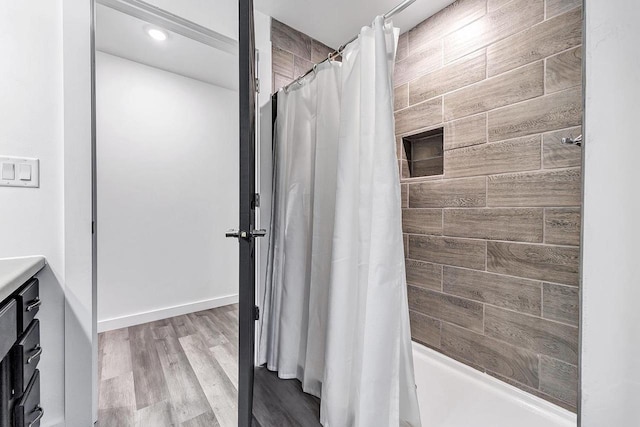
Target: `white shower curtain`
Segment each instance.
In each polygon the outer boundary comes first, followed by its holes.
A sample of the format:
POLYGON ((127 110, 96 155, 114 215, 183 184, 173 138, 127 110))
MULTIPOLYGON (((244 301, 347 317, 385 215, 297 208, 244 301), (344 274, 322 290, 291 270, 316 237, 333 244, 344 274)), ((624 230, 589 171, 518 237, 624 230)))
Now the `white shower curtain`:
POLYGON ((305 391, 321 398, 321 422, 326 427, 420 426, 413 370, 404 266, 399 175, 395 152, 392 75, 398 31, 378 17, 371 27, 362 28, 359 38, 344 49, 342 62, 324 62, 314 74, 290 89, 279 93, 275 135, 274 209, 271 227, 269 265, 260 336, 260 361, 283 378, 299 378, 305 391))

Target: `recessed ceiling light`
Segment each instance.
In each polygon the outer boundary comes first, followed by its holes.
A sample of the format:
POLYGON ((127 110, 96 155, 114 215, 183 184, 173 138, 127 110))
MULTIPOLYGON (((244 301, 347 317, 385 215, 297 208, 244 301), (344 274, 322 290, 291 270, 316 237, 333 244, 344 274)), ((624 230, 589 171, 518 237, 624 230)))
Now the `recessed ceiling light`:
POLYGON ((155 28, 148 28, 147 30, 147 34, 153 39, 158 41, 162 41, 166 40, 168 36, 166 32, 162 30, 155 28))

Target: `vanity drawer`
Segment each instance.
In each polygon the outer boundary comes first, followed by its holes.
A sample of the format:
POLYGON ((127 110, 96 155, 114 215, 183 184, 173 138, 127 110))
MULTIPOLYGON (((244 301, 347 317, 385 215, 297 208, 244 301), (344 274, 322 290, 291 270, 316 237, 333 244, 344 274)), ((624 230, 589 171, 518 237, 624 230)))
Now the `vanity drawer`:
POLYGON ((12 396, 12 390, 10 378, 10 364, 9 357, 7 357, 0 362, 0 427, 11 427, 11 416, 10 407, 12 396))
POLYGON ((18 315, 17 310, 17 305, 16 300, 12 299, 0 306, 0 360, 4 358, 17 338, 17 319, 18 315))
POLYGON ((37 369, 28 385, 24 394, 15 405, 14 410, 14 427, 39 427, 41 418, 44 414, 43 410, 40 406, 40 385, 39 372, 37 369))
POLYGON ((28 327, 30 323, 35 317, 41 304, 41 301, 39 297, 39 280, 34 278, 20 289, 16 297, 18 305, 18 333, 21 334, 28 327))
POLYGON ((23 392, 28 384, 30 379, 34 373, 39 362, 42 351, 40 344, 40 333, 39 320, 37 319, 31 322, 26 331, 15 345, 13 349, 12 359, 13 373, 15 381, 14 386, 20 395, 23 392))

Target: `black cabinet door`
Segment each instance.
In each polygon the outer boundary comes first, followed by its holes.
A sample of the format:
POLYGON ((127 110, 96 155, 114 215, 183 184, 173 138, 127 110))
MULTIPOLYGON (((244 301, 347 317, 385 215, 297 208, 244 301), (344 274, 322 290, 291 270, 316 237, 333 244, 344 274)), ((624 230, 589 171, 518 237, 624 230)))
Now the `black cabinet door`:
POLYGON ((39 363, 42 352, 43 351, 40 345, 40 323, 38 319, 34 319, 29 325, 25 332, 14 346, 12 350, 12 366, 13 386, 17 393, 21 394, 27 386, 39 363))
POLYGON ((24 393, 17 403, 14 409, 14 415, 15 427, 39 427, 41 418, 44 414, 43 410, 40 406, 40 382, 39 371, 36 369, 24 393))
POLYGON ((11 390, 10 367, 10 357, 6 356, 0 363, 0 427, 11 427, 11 421, 10 402, 12 397, 11 390))
POLYGON ((0 359, 2 359, 8 354, 17 338, 18 334, 18 305, 15 299, 11 299, 6 302, 0 304, 0 359))
POLYGON ((17 294, 16 298, 18 305, 18 333, 22 334, 37 314, 42 303, 39 297, 39 283, 38 279, 34 278, 21 288, 17 294))

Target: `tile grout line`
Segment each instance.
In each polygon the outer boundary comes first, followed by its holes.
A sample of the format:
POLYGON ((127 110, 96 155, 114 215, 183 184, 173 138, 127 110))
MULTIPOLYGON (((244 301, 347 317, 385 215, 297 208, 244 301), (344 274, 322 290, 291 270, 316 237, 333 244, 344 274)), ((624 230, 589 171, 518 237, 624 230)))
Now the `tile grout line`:
MULTIPOLYGON (((421 207, 423 206, 407 208, 418 210, 422 209, 426 210, 429 209, 436 210, 434 209, 455 210, 467 211, 480 210, 519 210, 534 209, 538 210, 543 209, 566 210, 566 211, 580 209, 580 205, 558 205, 536 206, 488 206, 431 206, 421 207)), ((404 183, 404 185, 416 185, 434 182, 440 182, 440 180, 433 180, 429 181, 404 183)), ((502 240, 506 242, 520 242, 517 240, 502 240)), ((578 246, 576 245, 560 245, 563 246, 578 246)), ((468 237, 471 239, 478 239, 476 238, 468 237)), ((412 233, 416 235, 421 233, 412 233)), ((451 235, 451 237, 459 237, 455 236, 451 235)), ((532 242, 524 242, 528 244, 532 242)), ((481 177, 485 179, 485 176, 481 177)), ((488 179, 490 176, 486 176, 488 179)))
MULTIPOLYGON (((575 406, 560 399, 537 389, 534 387, 523 383, 515 379, 495 372, 480 364, 471 361, 466 358, 449 352, 441 348, 436 348, 418 339, 414 339, 412 340, 435 350, 444 355, 465 364, 474 369, 492 376, 498 380, 511 385, 525 392, 536 395, 541 398, 547 400, 551 399, 552 403, 559 405, 559 402, 575 409, 575 406)), ((440 330, 446 324, 448 324, 458 328, 462 328, 460 326, 444 321, 440 321, 440 330)), ((512 344, 501 342, 511 348, 517 349, 520 348, 512 344)), ((549 356, 545 356, 565 364, 567 363, 549 356)), ((538 354, 530 350, 526 350, 536 357, 538 354)), ((569 364, 567 365, 575 367, 574 365, 569 364)), ((490 339, 495 339, 491 337, 486 337, 490 339)))
MULTIPOLYGON (((446 96, 450 95, 455 94, 464 90, 475 87, 490 81, 495 80, 499 78, 504 78, 504 74, 514 73, 520 71, 524 68, 532 66, 540 62, 543 62, 544 58, 543 58, 517 67, 496 75, 482 79, 461 87, 451 90, 445 92, 428 99, 420 102, 424 102, 430 100, 438 96, 446 96)), ((480 111, 475 113, 460 117, 460 118, 467 117, 471 115, 482 114, 480 113, 485 112, 504 107, 497 107, 484 111, 480 111)), ((531 99, 539 97, 544 95, 539 95, 531 99)), ((417 103, 412 105, 417 105, 417 103)))
POLYGON ((494 275, 506 278, 532 282, 534 283, 529 284, 525 286, 539 286, 545 283, 550 284, 556 286, 560 286, 572 289, 579 289, 579 285, 571 285, 564 283, 554 282, 549 280, 539 279, 534 279, 526 277, 509 275, 510 274, 501 273, 490 271, 481 270, 472 268, 449 264, 445 264, 406 257, 410 261, 415 261, 427 264, 438 265, 443 267, 447 267, 457 269, 486 274, 490 275, 494 275), (537 285, 533 284, 537 282, 537 285))
POLYGON ((551 55, 545 57, 544 59, 547 60, 563 54, 567 53, 572 50, 579 48, 582 50, 583 46, 583 43, 579 43, 579 44, 569 47, 551 55))
MULTIPOLYGON (((582 126, 580 125, 575 125, 528 134, 494 141, 488 141, 488 116, 485 135, 486 141, 482 143, 452 148, 444 148, 444 152, 453 152, 459 150, 481 149, 485 147, 501 143, 513 142, 525 139, 532 139, 535 137, 540 137, 542 141, 541 144, 541 159, 542 167, 537 170, 544 170, 567 169, 581 167, 581 165, 577 166, 572 166, 550 167, 548 168, 544 167, 544 137, 547 135, 573 130, 582 126)), ((413 134, 438 129, 438 126, 432 126, 430 127, 422 128, 409 132, 399 133, 394 136, 397 138, 404 138, 413 134)), ((465 117, 461 119, 457 119, 445 121, 443 127, 450 125, 455 122, 470 119, 480 115, 487 115, 487 112, 483 112, 475 115, 465 117)))
MULTIPOLYGON (((480 49, 470 53, 456 60, 443 65, 441 65, 437 68, 428 71, 418 75, 405 82, 399 83, 394 83, 393 86, 398 87, 405 84, 415 84, 419 80, 432 75, 439 72, 442 72, 445 68, 453 66, 460 66, 461 63, 475 59, 474 56, 479 56, 480 49)), ((480 80, 466 85, 460 88, 454 89, 449 90, 443 94, 451 93, 465 87, 484 81, 485 79, 480 80)), ((396 63, 404 61, 409 58, 404 59, 396 62, 396 63)), ((519 68, 530 64, 530 63, 522 66, 516 67, 519 68)), ((486 56, 486 49, 484 48, 482 49, 485 50, 485 58, 486 56)), ((566 49, 568 50, 572 48, 566 49)))
MULTIPOLYGON (((520 34, 544 22, 545 22, 544 15, 544 9, 543 14, 542 20, 533 23, 525 28, 519 30, 512 33, 507 33, 506 35, 497 37, 496 39, 476 49, 477 51, 481 48, 487 48, 491 46, 506 40, 510 38, 520 34)), ((512 2, 509 1, 498 8, 494 9, 490 13, 486 7, 485 10, 485 14, 477 19, 449 33, 452 34, 457 31, 459 31, 473 23, 487 17, 489 14, 494 14, 498 11, 506 6, 512 2)), ((469 53, 465 53, 463 56, 467 55, 469 53)))
MULTIPOLYGON (((415 285, 407 285, 428 292, 432 292, 464 301, 480 304, 483 306, 483 314, 484 312, 484 307, 488 307, 493 309, 500 310, 510 313, 525 316, 528 318, 549 323, 556 325, 565 326, 575 330, 579 329, 578 325, 568 323, 553 319, 542 317, 542 314, 540 315, 531 314, 526 312, 515 309, 497 305, 490 302, 474 299, 445 292, 441 292, 436 290, 415 285)), ((422 314, 433 317, 434 316, 424 313, 422 314)), ((471 330, 471 329, 461 326, 460 327, 471 330)))
MULTIPOLYGON (((485 64, 486 71, 485 73, 486 77, 483 79, 455 89, 449 90, 441 94, 414 104, 409 103, 409 107, 434 98, 441 96, 449 95, 459 91, 482 83, 488 80, 500 77, 504 74, 512 72, 539 62, 546 62, 546 60, 580 47, 581 49, 584 44, 580 43, 557 52, 513 68, 506 70, 494 75, 489 76, 488 49, 490 45, 484 47, 487 60, 485 64)), ((456 63, 468 60, 468 56, 476 54, 481 49, 479 49, 444 65, 439 68, 417 76, 406 82, 399 84, 394 84, 394 87, 398 87, 413 82, 437 72, 448 66, 457 65, 456 63)), ((550 94, 560 92, 559 90, 555 92, 551 92, 550 94)), ((407 60, 406 58, 401 61, 407 60)))
POLYGON ((463 330, 473 334, 483 336, 491 340, 494 340, 509 347, 516 349, 523 349, 535 356, 541 355, 562 363, 574 367, 578 366, 553 356, 548 355, 539 353, 534 350, 525 347, 521 347, 512 343, 505 341, 495 337, 477 332, 460 325, 447 320, 440 319, 416 310, 409 310, 421 315, 435 320, 441 322, 441 324, 447 324, 463 330))

